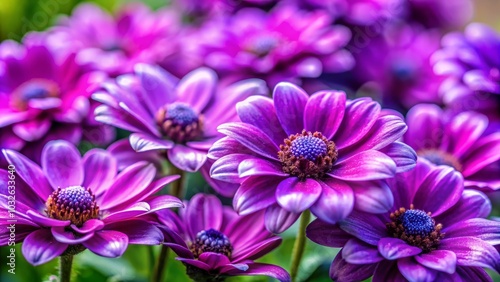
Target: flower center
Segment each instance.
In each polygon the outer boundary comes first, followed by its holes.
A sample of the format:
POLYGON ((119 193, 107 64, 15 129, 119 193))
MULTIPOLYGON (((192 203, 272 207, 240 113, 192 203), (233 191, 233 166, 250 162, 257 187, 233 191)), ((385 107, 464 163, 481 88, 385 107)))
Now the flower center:
POLYGON ((410 205, 410 209, 401 208, 390 214, 391 222, 386 224, 389 234, 396 238, 402 239, 410 245, 421 248, 425 253, 436 249, 439 244, 440 240, 444 237, 444 233, 441 232, 442 228, 441 224, 436 225, 434 220, 431 216, 431 213, 427 213, 421 210, 414 209, 413 205, 410 205))
POLYGON ((312 133, 304 130, 299 134, 291 135, 286 139, 284 140, 284 144, 280 145, 280 151, 278 152, 278 156, 282 164, 282 168, 284 172, 297 177, 301 179, 310 178, 318 179, 323 177, 325 173, 329 172, 337 158, 338 153, 334 142, 327 139, 319 132, 312 133))
POLYGON ((398 81, 405 82, 411 81, 415 78, 416 74, 416 67, 414 63, 404 59, 402 59, 395 61, 391 66, 391 71, 394 76, 398 81))
POLYGON ((438 149, 426 149, 417 152, 417 155, 424 158, 433 163, 436 165, 447 165, 452 167, 456 170, 458 171, 462 171, 462 166, 461 164, 456 157, 448 153, 438 149))
POLYGON ((99 212, 99 208, 95 201, 95 197, 89 189, 85 189, 80 186, 71 186, 63 189, 59 188, 51 194, 46 202, 46 209, 45 211, 50 218, 62 220, 69 220, 77 226, 82 226, 84 222, 89 221, 87 220, 98 218, 99 212))
POLYGON ((202 132, 203 124, 203 116, 199 115, 187 104, 176 102, 160 108, 156 115, 156 120, 162 131, 165 136, 175 142, 182 143, 196 139, 202 132))
POLYGON ((259 36, 261 37, 257 37, 250 41, 250 43, 247 49, 250 52, 256 55, 261 57, 265 56, 270 53, 273 48, 274 48, 278 45, 278 41, 275 37, 271 36, 259 36))
POLYGON ((28 102, 33 99, 42 99, 52 97, 57 97, 59 94, 59 89, 58 85, 54 82, 49 80, 43 79, 32 79, 18 86, 14 92, 12 102, 14 107, 18 108, 23 110, 27 108, 28 102))
POLYGON ((207 252, 212 252, 222 254, 230 258, 233 248, 227 236, 220 232, 216 230, 212 229, 208 229, 199 232, 196 236, 196 240, 189 247, 195 258, 198 258, 202 253, 207 252))

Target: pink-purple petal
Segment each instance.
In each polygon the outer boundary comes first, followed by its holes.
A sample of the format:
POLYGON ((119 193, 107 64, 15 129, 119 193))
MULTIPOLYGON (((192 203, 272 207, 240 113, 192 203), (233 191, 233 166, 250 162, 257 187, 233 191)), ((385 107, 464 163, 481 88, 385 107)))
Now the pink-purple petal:
POLYGON ((93 232, 87 233, 82 236, 80 236, 76 237, 74 233, 65 229, 64 227, 53 227, 49 230, 51 230, 52 235, 58 242, 66 244, 74 245, 79 244, 91 238, 94 234, 93 232))
POLYGON ((304 124, 307 131, 315 132, 317 131, 322 133, 327 139, 331 139, 334 135, 342 122, 346 105, 346 96, 345 92, 339 91, 319 91, 321 92, 314 93, 307 102, 304 113, 304 124))
POLYGON ((74 145, 66 141, 50 141, 44 148, 42 152, 42 168, 50 183, 54 189, 61 188, 63 189, 72 186, 78 186, 82 185, 84 178, 84 173, 83 166, 80 154, 74 145))
POLYGON ((86 153, 83 159, 84 175, 84 180, 82 186, 86 188, 90 188, 93 193, 97 196, 101 195, 111 185, 113 180, 117 173, 118 169, 117 164, 117 160, 112 156, 110 152, 105 150, 99 149, 93 149, 86 153))
POLYGON ((207 160, 206 152, 203 152, 177 143, 174 147, 167 152, 168 158, 172 163, 173 165, 182 170, 190 172, 194 172, 198 171, 201 167, 207 160))
POLYGON ((325 246, 334 248, 338 248, 342 247, 353 237, 349 234, 344 231, 336 225, 330 224, 320 220, 321 219, 316 219, 307 226, 306 233, 307 237, 312 241, 318 244, 325 246))
POLYGON ((171 149, 175 144, 171 141, 167 140, 163 140, 157 137, 146 134, 140 133, 134 133, 130 135, 129 140, 132 148, 137 152, 144 152, 154 150, 162 150, 171 149))
POLYGON ((354 206, 354 196, 353 191, 346 182, 331 178, 318 181, 320 183, 322 190, 321 194, 315 203, 310 208, 311 212, 320 219, 329 223, 334 224, 341 220, 345 219, 351 212, 354 206))
POLYGON ((353 264, 369 264, 376 263, 385 259, 379 253, 376 247, 363 242, 357 239, 352 238, 342 247, 342 258, 347 262, 353 264))
POLYGON ((214 94, 215 89, 217 81, 217 76, 213 70, 206 68, 200 68, 195 70, 183 77, 177 86, 176 90, 176 94, 179 102, 185 103, 189 105, 196 111, 199 113, 203 110, 210 100, 214 94))
POLYGON ((407 243, 400 239, 395 238, 391 238, 385 237, 387 238, 381 238, 378 244, 378 249, 381 255, 385 258, 389 260, 393 260, 408 257, 414 256, 419 254, 423 251, 420 248, 408 245, 407 243))
POLYGON ((26 237, 23 242, 22 247, 22 252, 25 259, 30 263, 35 266, 43 264, 61 255, 66 249, 69 245, 62 243, 58 242, 52 235, 50 229, 40 229, 33 232, 26 237))
POLYGON ((436 105, 432 104, 419 104, 410 109, 406 118, 406 122, 408 125, 408 130, 405 135, 405 142, 416 150, 431 148, 440 148, 442 138, 444 130, 444 127, 442 119, 443 115, 443 111, 436 105))
POLYGON ((416 262, 414 258, 404 258, 398 260, 397 264, 400 271, 403 276, 410 281, 432 282, 436 279, 437 272, 422 265, 416 262))
POLYGON ((94 253, 104 257, 108 257, 112 258, 121 256, 125 251, 128 245, 129 240, 126 234, 117 231, 107 230, 102 230, 95 233, 92 238, 82 243, 84 246, 94 253))
POLYGON ((250 214, 268 207, 276 202, 275 192, 276 188, 281 181, 281 178, 275 179, 274 177, 260 176, 250 177, 248 179, 244 180, 234 196, 233 201, 233 208, 241 215, 245 215, 250 214))
POLYGON ((318 181, 308 178, 304 180, 300 180, 299 178, 291 177, 285 179, 278 184, 276 191, 276 199, 280 206, 281 206, 286 210, 290 212, 296 213, 300 213, 312 206, 320 196, 323 190, 321 186, 318 181))
POLYGON ((355 182, 350 182, 349 185, 354 192, 354 205, 355 209, 365 212, 378 214, 387 212, 393 207, 394 203, 394 199, 393 194, 387 183, 384 181, 381 180, 377 181, 355 182))
POLYGON ((266 209, 265 214, 265 225, 267 230, 272 233, 277 234, 283 233, 287 229, 296 222, 300 215, 300 213, 294 213, 287 211, 277 204, 273 204, 266 209))
POLYGON ((439 249, 453 251, 457 257, 457 265, 464 266, 472 266, 489 268, 494 269, 498 272, 500 269, 500 254, 492 245, 478 238, 470 237, 459 237, 455 238, 445 238, 440 242, 439 249))
POLYGON ((273 96, 274 103, 277 115, 280 122, 287 135, 300 133, 304 128, 304 110, 309 97, 304 90, 290 83, 282 82, 277 84, 274 89, 273 96))
POLYGON ((428 253, 423 253, 419 255, 414 257, 417 262, 425 267, 433 269, 438 271, 445 272, 451 274, 455 273, 456 269, 457 258, 454 252, 446 250, 435 250, 428 253))
POLYGON ((349 158, 335 164, 332 169, 328 174, 334 178, 349 181, 361 181, 390 178, 393 177, 397 169, 395 162, 388 156, 378 151, 372 150, 367 150, 359 153, 349 158))

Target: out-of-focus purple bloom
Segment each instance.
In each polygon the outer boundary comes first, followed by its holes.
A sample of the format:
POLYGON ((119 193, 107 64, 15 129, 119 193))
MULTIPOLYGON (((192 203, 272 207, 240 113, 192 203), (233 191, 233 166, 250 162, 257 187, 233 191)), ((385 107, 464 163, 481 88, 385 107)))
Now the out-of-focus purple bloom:
POLYGON ((278 0, 207 0, 203 1, 193 0, 172 0, 173 4, 177 9, 190 16, 195 21, 199 19, 204 19, 207 17, 215 17, 223 15, 228 14, 234 13, 240 9, 251 6, 257 6, 259 7, 271 5, 278 0))
POLYGON ((491 203, 483 193, 473 190, 464 190, 463 179, 458 172, 447 166, 435 166, 420 158, 415 169, 398 175, 387 182, 394 195, 394 204, 389 212, 376 215, 354 211, 348 218, 336 225, 332 225, 317 219, 307 227, 307 235, 312 241, 325 246, 342 248, 332 263, 329 276, 336 281, 362 281, 373 275, 373 282, 398 281, 492 281, 482 267, 500 270, 500 255, 493 245, 500 244, 500 223, 485 219, 491 211, 491 203))
POLYGON ((413 20, 421 23, 430 28, 439 28, 444 29, 457 28, 463 26, 472 19, 474 12, 474 4, 472 0, 457 0, 453 1, 445 0, 412 0, 407 1, 409 6, 409 20, 413 20))
POLYGON ((386 22, 400 18, 406 10, 406 6, 403 0, 287 0, 302 7, 310 9, 324 9, 336 18, 341 20, 349 24, 365 26, 372 25, 382 25, 386 22))
POLYGON ((450 117, 436 105, 426 104, 414 106, 408 113, 406 119, 408 129, 403 140, 414 149, 420 157, 424 158, 437 165, 447 165, 452 167, 463 175, 466 187, 478 189, 485 191, 500 189, 500 169, 498 161, 500 157, 500 131, 490 134, 484 133, 488 126, 488 117, 475 112, 464 112, 450 117))
POLYGON ((177 259, 184 263, 188 275, 196 282, 209 281, 222 281, 216 280, 226 276, 259 275, 266 275, 277 279, 282 282, 290 281, 290 277, 284 269, 278 266, 253 262, 257 259, 275 249, 281 242, 281 238, 273 235, 266 230, 263 219, 263 212, 245 216, 239 216, 231 209, 222 205, 219 199, 212 195, 197 194, 190 201, 185 203, 185 208, 181 209, 178 215, 171 211, 164 210, 158 213, 158 218, 161 223, 166 226, 165 233, 165 245, 170 247, 179 257, 177 259))
POLYGON ((10 41, 3 42, 0 46, 0 97, 2 101, 0 105, 0 148, 14 149, 20 151, 34 161, 39 162, 43 146, 50 140, 63 139, 77 144, 83 139, 102 144, 109 143, 114 136, 114 131, 108 126, 104 126, 95 122, 91 109, 94 105, 89 100, 90 93, 95 86, 106 78, 105 74, 100 72, 93 72, 85 73, 81 66, 76 63, 74 54, 61 61, 57 60, 54 54, 39 40, 25 40, 23 45, 10 41))
POLYGON ((384 104, 396 108, 408 108, 420 102, 442 103, 438 93, 443 78, 434 73, 430 60, 431 55, 439 48, 440 36, 438 30, 426 30, 417 25, 405 25, 401 26, 393 26, 386 28, 382 35, 374 38, 367 37, 361 40, 351 42, 349 48, 355 57, 357 63, 353 73, 356 79, 362 83, 366 83, 364 88, 373 91, 376 96, 380 95, 384 104))
POLYGON ((309 95, 300 88, 290 83, 280 83, 274 88, 273 100, 266 97, 251 97, 237 105, 237 111, 241 122, 226 123, 218 127, 218 131, 228 136, 216 142, 209 152, 209 157, 216 160, 210 171, 213 179, 241 184, 234 197, 233 206, 239 214, 244 215, 266 209, 266 226, 272 233, 280 233, 289 227, 303 211, 310 208, 313 214, 328 222, 334 223, 348 216, 353 209, 376 213, 386 212, 392 205, 392 194, 382 179, 393 177, 395 173, 411 169, 415 164, 416 154, 409 146, 396 141, 405 133, 407 127, 401 117, 380 109, 380 105, 369 98, 346 100, 345 92, 333 91, 322 91, 309 95))
POLYGON ((102 70, 113 76, 132 71, 134 65, 138 63, 158 63, 175 55, 179 48, 178 41, 180 26, 180 20, 174 11, 163 9, 156 11, 151 11, 146 5, 139 3, 124 5, 115 17, 102 10, 99 6, 91 4, 82 4, 75 9, 70 17, 63 17, 56 26, 50 29, 48 33, 49 45, 57 51, 62 56, 72 52, 77 52, 76 58, 79 63, 90 65, 95 69, 102 70))
MULTIPOLYGON (((115 83, 107 83, 103 85, 104 91, 98 92, 93 95, 94 99, 104 104, 96 108, 96 120, 134 132, 130 137, 130 143, 133 149, 138 152, 157 151, 165 151, 169 161, 179 169, 191 172, 197 171, 205 164, 207 152, 211 145, 222 135, 215 130, 221 123, 232 121, 237 118, 235 104, 252 95, 261 95, 267 92, 265 84, 262 80, 253 79, 242 81, 229 85, 222 85, 213 71, 203 68, 194 71, 179 80, 160 68, 147 65, 140 64, 135 67, 135 75, 125 75, 117 78, 115 83)), ((124 153, 128 149, 123 146, 120 150, 124 153)), ((207 166, 201 170, 209 171, 207 166)))
POLYGON ((2 154, 15 169, 8 171, 0 169, 0 209, 1 221, 0 246, 8 245, 10 231, 5 227, 10 225, 11 213, 15 216, 16 242, 23 242, 22 252, 27 261, 34 265, 43 264, 63 254, 75 254, 86 249, 105 257, 117 257, 123 254, 129 244, 144 244, 149 245, 160 244, 164 239, 161 231, 154 225, 137 217, 163 209, 182 206, 181 201, 174 197, 167 195, 151 197, 157 190, 180 177, 176 175, 154 180, 156 170, 152 164, 140 162, 128 167, 118 174, 116 161, 107 151, 100 149, 91 149, 82 159, 75 146, 65 141, 50 141, 43 149, 41 167, 15 151, 4 149, 2 154), (12 208, 11 189, 8 185, 13 174, 15 178, 15 209, 12 208))
POLYGON ((442 49, 438 51, 433 55, 432 60, 435 62, 434 69, 436 73, 448 76, 447 80, 442 85, 440 91, 445 103, 455 111, 458 112, 472 110, 479 111, 488 115, 491 119, 500 120, 500 47, 500 34, 488 26, 478 23, 474 23, 467 26, 463 33, 455 32, 449 34, 443 37, 442 42, 442 49))
POLYGON ((311 12, 303 11, 291 6, 278 6, 268 13, 258 9, 244 9, 235 14, 217 18, 209 22, 199 30, 199 35, 195 40, 199 41, 198 51, 203 59, 205 64, 213 68, 224 77, 228 77, 234 80, 255 77, 265 79, 271 87, 280 81, 301 82, 301 78, 317 78, 321 73, 340 72, 351 69, 354 63, 351 54, 343 48, 350 39, 350 32, 346 27, 332 24, 333 19, 327 12, 319 10, 311 12))

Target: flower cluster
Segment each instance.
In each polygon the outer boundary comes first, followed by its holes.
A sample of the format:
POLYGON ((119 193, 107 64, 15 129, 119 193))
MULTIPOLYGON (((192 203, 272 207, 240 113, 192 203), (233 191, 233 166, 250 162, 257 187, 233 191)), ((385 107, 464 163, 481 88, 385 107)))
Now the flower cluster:
MULTIPOLYGON (((500 271, 500 222, 497 204, 500 197, 500 34, 486 24, 470 23, 463 31, 455 30, 467 24, 473 13, 472 0, 282 0, 173 0, 169 5, 153 9, 141 3, 129 3, 110 13, 91 3, 81 4, 45 31, 29 32, 18 42, 9 39, 0 43, 0 180, 0 247, 21 244, 22 257, 35 267, 60 258, 60 282, 70 282, 73 257, 87 251, 110 259, 122 256, 130 244, 145 245, 150 257, 150 281, 164 281, 169 251, 189 278, 196 282, 219 282, 234 276, 267 276, 282 282, 313 281, 312 270, 303 271, 300 260, 307 255, 306 240, 328 248, 339 248, 337 255, 321 263, 331 264, 329 276, 334 281, 465 281, 488 281, 500 271), (287 255, 279 258, 265 255, 273 252, 287 255), (286 242, 295 239, 293 251, 286 242), (282 266, 290 258, 291 267, 282 266)), ((319 267, 313 275, 329 275, 319 267)))

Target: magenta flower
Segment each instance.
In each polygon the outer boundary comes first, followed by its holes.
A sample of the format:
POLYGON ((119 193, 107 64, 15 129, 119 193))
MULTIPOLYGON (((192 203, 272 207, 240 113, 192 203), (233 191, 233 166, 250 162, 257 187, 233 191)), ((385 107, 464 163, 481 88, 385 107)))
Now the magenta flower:
POLYGON ((435 72, 441 74, 446 75, 448 78, 443 84, 440 89, 445 103, 456 112, 472 110, 484 113, 498 121, 500 120, 500 104, 499 100, 500 90, 500 57, 498 52, 500 44, 500 34, 490 27, 485 24, 474 23, 467 26, 463 33, 455 32, 449 34, 443 37, 442 44, 443 48, 435 53, 432 58, 435 72))
POLYGON ((404 137, 404 141, 416 151, 418 156, 424 158, 437 165, 447 165, 452 167, 463 175, 466 187, 482 190, 486 192, 500 189, 500 169, 498 161, 500 157, 500 133, 497 128, 495 133, 487 134, 485 131, 488 126, 488 117, 475 112, 466 112, 450 117, 437 106, 429 104, 422 104, 414 107, 408 112, 406 120, 408 126, 408 130, 404 137))
POLYGON ((177 9, 190 16, 192 20, 196 20, 203 19, 207 17, 215 17, 220 16, 226 14, 233 13, 242 8, 250 6, 267 6, 278 1, 274 0, 208 0, 204 1, 192 0, 173 0, 172 3, 177 9))
POLYGON ((170 247, 178 256, 177 260, 183 262, 186 267, 187 274, 196 282, 213 281, 222 281, 225 276, 256 275, 266 275, 277 279, 282 282, 290 281, 290 277, 284 269, 278 266, 254 262, 253 260, 257 259, 275 249, 281 242, 281 238, 274 236, 265 229, 262 212, 246 216, 238 216, 232 209, 222 206, 221 202, 214 195, 197 194, 190 201, 185 203, 185 208, 180 210, 179 216, 171 211, 165 210, 158 213, 159 221, 166 226, 165 245, 170 247))
POLYGON ((271 232, 280 233, 290 226, 305 209, 310 209, 314 215, 328 222, 334 223, 348 216, 353 209, 377 213, 386 212, 392 205, 392 195, 388 187, 380 180, 393 177, 396 172, 408 170, 414 166, 416 157, 414 151, 404 143, 396 142, 406 131, 406 125, 400 117, 381 110, 379 104, 368 98, 346 100, 345 92, 323 91, 308 95, 301 88, 289 83, 280 83, 274 89, 273 100, 265 97, 251 97, 237 105, 238 116, 242 122, 227 123, 218 127, 218 131, 228 136, 216 142, 209 152, 209 157, 216 160, 210 171, 214 179, 241 184, 234 195, 233 206, 239 214, 244 215, 266 209, 266 226, 271 232))
POLYGON ((481 192, 463 189, 463 180, 459 173, 447 166, 435 166, 420 158, 415 169, 398 175, 387 182, 394 195, 394 203, 390 212, 374 215, 355 211, 343 221, 334 226, 317 219, 307 227, 307 236, 313 241, 327 247, 343 247, 334 260, 330 269, 330 277, 336 281, 362 281, 373 275, 373 282, 398 281, 492 281, 482 267, 500 270, 500 255, 493 245, 500 243, 500 223, 485 219, 491 211, 491 204, 486 196, 481 192))
POLYGON ((470 0, 457 0, 453 1, 443 0, 410 0, 412 1, 407 1, 409 6, 409 20, 416 21, 422 23, 429 28, 434 28, 449 29, 462 27, 464 25, 472 19, 474 14, 474 1, 470 0))
POLYGON ((271 87, 282 81, 289 81, 300 84, 302 78, 315 78, 324 72, 341 72, 350 69, 354 63, 349 52, 342 48, 347 44, 350 38, 350 31, 343 26, 331 25, 333 20, 329 14, 323 11, 310 12, 299 10, 291 6, 278 6, 268 13, 258 9, 244 9, 233 15, 218 18, 208 22, 199 32, 198 41, 201 41, 199 48, 200 56, 204 59, 204 63, 218 72, 221 76, 236 80, 255 77, 265 79, 271 87))
POLYGON ((140 64, 135 67, 135 75, 126 75, 117 78, 115 83, 107 83, 103 85, 104 90, 93 95, 94 99, 104 104, 96 108, 96 120, 134 132, 130 137, 130 143, 135 151, 140 152, 155 151, 159 152, 165 151, 169 161, 179 169, 191 172, 197 171, 205 164, 207 152, 213 143, 221 136, 216 130, 217 126, 223 122, 235 120, 236 116, 235 103, 252 95, 265 93, 267 90, 262 81, 253 79, 239 82, 228 86, 218 84, 217 76, 211 70, 203 68, 194 71, 187 75, 180 81, 160 68, 140 64))
POLYGON ((133 66, 138 63, 159 63, 175 55, 179 47, 177 38, 180 28, 180 20, 174 11, 163 9, 152 11, 145 5, 140 2, 123 6, 115 17, 104 11, 98 6, 91 4, 81 4, 73 12, 72 16, 61 18, 57 25, 49 30, 49 43, 57 52, 63 56, 71 52, 76 52, 78 63, 91 65, 95 69, 102 70, 113 76, 133 71, 133 66))
POLYGON ((167 195, 151 197, 157 190, 180 177, 176 175, 170 176, 153 181, 156 171, 153 165, 142 162, 134 164, 117 175, 117 162, 108 152, 101 149, 91 149, 82 159, 75 146, 65 141, 51 141, 43 149, 41 167, 15 151, 4 149, 3 154, 7 160, 14 168, 8 171, 0 169, 0 207, 1 221, 0 246, 7 246, 10 232, 6 227, 13 223, 9 221, 14 214, 16 234, 15 242, 23 242, 22 252, 27 261, 34 265, 42 264, 62 255, 73 255, 87 249, 98 255, 106 257, 117 257, 122 255, 129 244, 142 244, 149 245, 160 244, 164 239, 161 231, 152 224, 137 217, 163 209, 183 206, 177 198, 167 195), (11 205, 11 185, 14 180, 15 190, 15 209, 11 205))
POLYGON ((357 63, 353 73, 355 79, 365 84, 365 88, 380 95, 385 104, 395 108, 407 109, 418 103, 427 102, 442 104, 442 99, 439 94, 439 88, 443 80, 441 76, 436 75, 430 62, 431 55, 439 48, 440 34, 435 30, 426 30, 416 24, 387 28, 381 36, 365 40, 370 40, 368 45, 357 48, 357 40, 353 41, 351 50, 355 57, 357 63))
POLYGON ((49 51, 47 47, 33 36, 31 40, 25 40, 23 46, 11 41, 6 41, 0 44, 0 96, 2 100, 0 107, 0 148, 7 148, 20 151, 34 161, 39 162, 43 146, 50 140, 63 139, 77 145, 82 139, 101 144, 109 143, 114 137, 114 131, 107 126, 96 124, 91 111, 92 105, 89 100, 90 93, 96 84, 104 80, 105 74, 98 72, 85 73, 81 67, 75 61, 74 55, 70 55, 63 61, 56 60, 53 53, 49 51))

